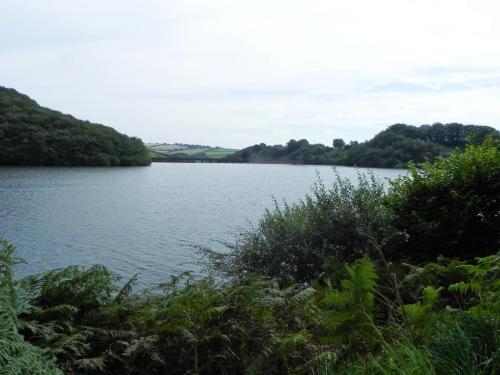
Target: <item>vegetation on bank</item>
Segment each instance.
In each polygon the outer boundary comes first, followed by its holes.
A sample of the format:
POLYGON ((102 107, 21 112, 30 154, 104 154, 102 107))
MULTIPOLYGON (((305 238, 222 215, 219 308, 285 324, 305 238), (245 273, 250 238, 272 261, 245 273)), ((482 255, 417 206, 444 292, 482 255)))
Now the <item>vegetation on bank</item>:
POLYGON ((301 164, 319 164, 366 167, 397 168, 406 168, 409 162, 420 163, 438 156, 448 155, 452 149, 465 146, 469 137, 474 144, 480 144, 488 136, 499 138, 500 134, 496 129, 487 126, 465 125, 454 123, 445 125, 438 123, 431 125, 413 126, 402 124, 396 124, 379 133, 369 141, 359 143, 355 141, 348 144, 342 139, 334 139, 331 147, 320 144, 311 144, 305 139, 297 141, 292 139, 285 146, 260 144, 248 147, 228 157, 232 160, 240 162, 287 162, 301 164))
POLYGON ((375 177, 361 175, 357 185, 339 177, 330 188, 318 182, 312 196, 294 205, 279 205, 265 214, 258 226, 243 233, 231 249, 218 252, 204 250, 209 271, 224 278, 217 283, 213 277, 197 278, 185 273, 147 291, 133 291, 135 276, 126 282, 102 266, 86 268, 74 266, 16 280, 11 270, 17 261, 13 246, 2 241, 0 250, 0 374, 288 374, 331 375, 335 374, 492 375, 500 372, 500 239, 498 186, 500 165, 500 143, 492 138, 480 145, 468 145, 464 151, 456 151, 448 158, 412 167, 410 175, 392 182, 387 193, 375 177), (453 230, 458 241, 450 241, 453 230))
POLYGON ((12 89, 0 87, 0 165, 46 165, 69 166, 126 166, 149 165, 151 161, 148 152, 140 139, 123 135, 112 128, 76 119, 71 116, 39 106, 34 100, 12 89))

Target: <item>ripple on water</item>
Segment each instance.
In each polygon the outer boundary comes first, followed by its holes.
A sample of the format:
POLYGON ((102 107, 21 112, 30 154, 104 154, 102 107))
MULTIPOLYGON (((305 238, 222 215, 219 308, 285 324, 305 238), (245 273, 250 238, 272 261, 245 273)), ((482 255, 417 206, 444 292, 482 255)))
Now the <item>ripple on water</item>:
MULTIPOLYGON (((193 250, 192 245, 222 248, 218 241, 232 241, 239 230, 248 227, 248 222, 255 224, 265 209, 273 206, 273 196, 292 202, 302 198, 310 191, 318 170, 327 185, 333 178, 331 167, 319 166, 203 164, 181 164, 160 163, 141 168, 34 168, 0 167, 0 235, 16 245, 19 253, 28 263, 17 268, 20 275, 43 272, 53 268, 76 264, 90 265, 100 263, 127 277, 139 272, 142 286, 167 280, 170 275, 189 270, 197 271, 198 254, 193 250)), ((382 177, 395 177, 406 171, 378 169, 374 172, 382 177)), ((342 167, 337 170, 344 176, 355 179, 356 169, 342 167)))

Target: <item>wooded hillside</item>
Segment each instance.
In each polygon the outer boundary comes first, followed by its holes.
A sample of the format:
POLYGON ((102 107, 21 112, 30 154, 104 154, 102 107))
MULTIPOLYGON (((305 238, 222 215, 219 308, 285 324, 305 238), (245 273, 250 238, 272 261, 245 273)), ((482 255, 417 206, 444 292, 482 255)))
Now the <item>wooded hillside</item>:
POLYGON ((130 166, 149 165, 151 161, 145 147, 140 139, 119 133, 113 128, 80 120, 65 114, 39 106, 35 101, 13 89, 0 87, 0 164, 9 165, 50 165, 73 166, 130 166))

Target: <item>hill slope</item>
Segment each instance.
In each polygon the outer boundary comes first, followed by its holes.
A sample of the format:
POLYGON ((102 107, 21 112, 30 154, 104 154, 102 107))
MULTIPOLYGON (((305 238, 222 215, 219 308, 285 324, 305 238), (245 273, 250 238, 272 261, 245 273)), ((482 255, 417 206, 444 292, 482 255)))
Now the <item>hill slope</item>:
POLYGON ((354 142, 347 144, 341 139, 332 140, 334 148, 320 144, 311 144, 305 139, 297 141, 292 139, 285 146, 281 145, 270 146, 263 143, 245 148, 228 157, 234 161, 245 162, 287 162, 301 164, 322 164, 367 167, 398 168, 405 168, 410 161, 418 163, 439 156, 449 154, 454 147, 463 147, 469 137, 474 144, 480 143, 489 135, 499 138, 499 133, 495 128, 485 126, 437 123, 433 125, 412 126, 403 124, 396 124, 379 133, 370 140, 362 143, 354 142))
POLYGON ((35 101, 13 89, 0 87, 0 164, 15 165, 109 166, 128 166, 149 165, 151 161, 145 147, 140 139, 123 135, 112 128, 80 120, 65 114, 39 106, 35 101))
POLYGON ((220 147, 215 147, 199 145, 185 144, 166 144, 168 143, 156 144, 146 144, 146 146, 151 152, 151 157, 159 159, 188 159, 190 158, 198 160, 203 159, 221 159, 231 155, 238 151, 238 149, 232 149, 220 147))

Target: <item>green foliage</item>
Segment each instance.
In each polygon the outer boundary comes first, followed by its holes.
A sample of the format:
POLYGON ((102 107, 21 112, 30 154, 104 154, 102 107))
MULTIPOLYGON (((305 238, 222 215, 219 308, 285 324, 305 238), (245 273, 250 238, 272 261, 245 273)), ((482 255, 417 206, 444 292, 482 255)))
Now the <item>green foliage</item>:
POLYGON ((13 257, 14 247, 8 244, 4 241, 0 240, 0 375, 62 375, 62 372, 57 369, 53 359, 46 351, 27 342, 19 332, 19 327, 21 323, 18 318, 19 315, 27 311, 32 307, 26 293, 13 278, 12 267, 20 260, 13 257))
POLYGON ((439 316, 435 311, 435 306, 438 300, 441 288, 437 289, 431 286, 423 287, 422 298, 418 301, 414 303, 401 306, 402 312, 405 318, 405 323, 409 332, 412 336, 413 341, 420 342, 431 334, 434 328, 436 321, 439 316))
POLYGON ((431 287, 439 291, 439 299, 433 303, 433 307, 437 309, 449 308, 466 309, 473 305, 468 296, 450 290, 450 286, 464 281, 468 280, 468 276, 463 266, 468 262, 442 257, 438 257, 437 261, 418 265, 404 264, 407 269, 401 284, 402 293, 407 300, 416 301, 421 300, 422 291, 427 287, 431 287))
POLYGON ((378 332, 374 322, 374 290, 378 276, 375 269, 375 265, 367 258, 365 257, 346 267, 349 278, 341 281, 341 289, 328 291, 323 298, 322 303, 329 308, 323 310, 324 317, 323 322, 327 329, 327 335, 323 336, 322 341, 329 343, 339 343, 347 342, 351 348, 361 345, 367 345, 368 349, 372 349, 378 332))
POLYGON ((276 205, 274 210, 266 212, 257 228, 242 233, 237 243, 228 245, 230 250, 218 253, 207 251, 211 268, 227 276, 239 277, 254 273, 275 277, 290 277, 299 282, 309 281, 319 276, 327 259, 333 259, 340 263, 353 261, 363 256, 373 240, 381 241, 390 234, 391 228, 386 225, 386 211, 383 205, 383 183, 372 174, 359 174, 357 184, 336 174, 336 180, 328 190, 320 181, 315 185, 312 196, 308 196, 305 200, 293 205, 276 205))
MULTIPOLYGON (((308 328, 317 321, 318 310, 314 302, 315 291, 311 288, 300 288, 294 284, 283 288, 274 280, 266 278, 247 278, 233 283, 217 284, 211 279, 195 280, 188 275, 135 295, 132 288, 135 277, 118 288, 119 279, 104 267, 95 266, 90 268, 70 267, 27 278, 15 283, 18 293, 27 299, 21 304, 16 300, 2 298, 13 323, 18 321, 19 331, 25 336, 5 336, 8 343, 5 350, 16 345, 18 341, 50 358, 55 358, 60 368, 66 373, 95 374, 99 373, 198 374, 231 374, 240 373, 259 374, 265 370, 276 374, 285 373, 305 362, 308 354, 304 346, 312 339, 308 328)), ((12 255, 13 247, 9 246, 10 253, 5 253, 5 272, 11 276, 12 255)), ((13 356, 7 352, 4 356, 10 365, 13 356)), ((22 362, 29 359, 20 352, 16 352, 22 362)))
POLYGON ((358 362, 357 365, 352 366, 353 374, 394 375, 430 375, 437 374, 432 364, 430 353, 424 348, 420 348, 410 343, 396 341, 395 343, 391 345, 390 350, 385 350, 379 355, 372 359, 365 361, 358 362))
POLYGON ((485 126, 465 125, 453 123, 444 125, 438 123, 431 125, 423 125, 418 127, 401 124, 396 124, 379 133, 372 139, 363 143, 353 142, 347 144, 341 139, 334 139, 331 147, 320 144, 311 144, 305 139, 297 141, 292 139, 285 146, 260 144, 248 147, 235 153, 227 158, 235 161, 248 162, 287 162, 299 164, 318 164, 341 165, 365 167, 400 168, 406 167, 409 162, 420 163, 436 157, 449 154, 453 148, 458 147, 463 148, 468 139, 475 144, 481 144, 487 136, 492 136, 498 139, 500 135, 498 131, 493 128, 485 126))
POLYGON ((66 372, 76 368, 90 372, 106 368, 106 364, 115 362, 112 351, 108 349, 109 342, 130 339, 133 335, 130 323, 126 325, 126 319, 130 315, 132 286, 136 278, 132 278, 120 288, 116 284, 121 279, 102 266, 94 266, 87 269, 75 266, 71 266, 66 268, 55 270, 39 276, 31 276, 20 281, 20 285, 29 292, 34 307, 20 316, 23 320, 22 331, 29 341, 47 350, 56 357, 61 368, 66 372))
POLYGON ((474 316, 479 317, 486 314, 495 314, 500 315, 500 300, 498 297, 500 294, 500 253, 483 258, 477 258, 477 264, 466 264, 460 265, 467 275, 467 279, 451 285, 447 288, 451 291, 456 291, 463 295, 467 296, 470 304, 474 304, 468 311, 474 316))
POLYGON ((193 282, 189 278, 181 289, 176 283, 163 286, 161 294, 153 296, 142 305, 133 316, 134 326, 145 335, 132 343, 128 350, 128 354, 133 360, 149 369, 149 373, 162 373, 167 370, 172 373, 262 373, 264 367, 275 373, 279 373, 304 356, 303 348, 309 337, 304 323, 314 319, 314 308, 312 304, 313 291, 308 289, 300 291, 296 287, 280 288, 275 281, 261 278, 247 279, 220 287, 210 279, 193 282))
POLYGON ((344 148, 346 145, 344 140, 342 139, 333 139, 333 140, 332 144, 334 148, 344 148))
POLYGON ((81 120, 40 106, 28 97, 19 93, 12 89, 0 87, 0 164, 25 165, 73 165, 118 166, 149 165, 151 160, 145 147, 140 139, 121 134, 111 128, 81 120))
POLYGON ((332 358, 328 358, 322 363, 314 367, 312 371, 312 375, 435 375, 436 373, 431 360, 430 353, 424 348, 419 348, 407 342, 395 342, 390 348, 385 350, 373 357, 359 357, 354 360, 347 362, 339 362, 332 358))
POLYGON ((345 278, 336 287, 337 275, 324 275, 313 288, 264 277, 247 277, 224 283, 217 283, 209 278, 195 280, 189 275, 182 275, 153 289, 137 293, 133 291, 134 277, 124 283, 103 267, 70 267, 16 281, 12 278, 12 268, 19 260, 13 257, 14 248, 3 241, 0 253, 0 374, 61 374, 54 363, 65 373, 91 374, 346 374, 495 374, 499 369, 499 336, 500 322, 494 308, 499 296, 497 285, 498 255, 480 259, 475 264, 442 260, 438 266, 410 267, 403 289, 418 283, 430 282, 442 285, 417 287, 420 296, 402 306, 408 320, 386 319, 382 313, 387 297, 380 294, 377 285, 381 271, 366 256, 345 267, 345 278), (464 310, 443 308, 442 295, 447 290, 457 293, 475 293, 464 310), (426 272, 432 269, 439 270, 437 278, 427 277, 426 272), (475 314, 474 306, 482 306, 481 314, 475 314), (458 270, 461 281, 456 284, 454 276, 458 270))
POLYGON ((498 315, 484 316, 480 318, 474 318, 465 314, 460 314, 449 322, 445 322, 434 339, 431 348, 433 363, 436 369, 437 373, 445 375, 466 375, 488 375, 497 374, 500 370, 500 320, 498 315))
POLYGON ((392 182, 387 202, 394 214, 393 225, 408 235, 409 239, 405 244, 398 244, 393 255, 397 257, 407 256, 423 259, 434 259, 439 255, 458 257, 486 256, 498 250, 500 234, 500 161, 500 141, 489 138, 482 145, 468 145, 464 152, 454 151, 449 157, 411 167, 408 176, 403 176, 392 182))

